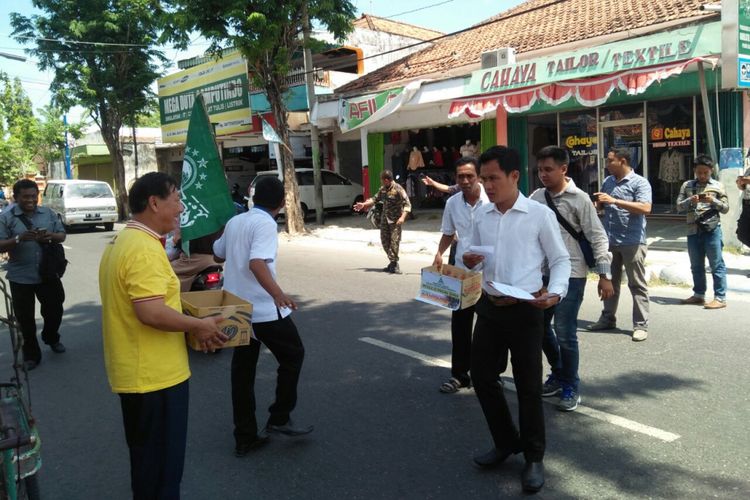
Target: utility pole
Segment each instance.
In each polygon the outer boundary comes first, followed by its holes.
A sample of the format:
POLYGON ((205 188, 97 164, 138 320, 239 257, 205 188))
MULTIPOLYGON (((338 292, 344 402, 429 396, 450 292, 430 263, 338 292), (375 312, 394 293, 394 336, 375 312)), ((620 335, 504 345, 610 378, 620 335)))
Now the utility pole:
POLYGON ((64 133, 65 149, 64 153, 66 174, 66 179, 71 179, 72 175, 70 161, 70 151, 68 137, 68 127, 67 116, 66 113, 63 117, 64 129, 64 133))
POLYGON ((314 173, 314 185, 316 217, 316 223, 320 225, 324 224, 322 179, 319 150, 319 132, 312 120, 312 113, 316 100, 314 88, 314 77, 311 51, 309 47, 310 31, 310 25, 308 11, 308 3, 306 0, 303 5, 304 64, 309 114, 309 118, 311 129, 312 157, 314 173))

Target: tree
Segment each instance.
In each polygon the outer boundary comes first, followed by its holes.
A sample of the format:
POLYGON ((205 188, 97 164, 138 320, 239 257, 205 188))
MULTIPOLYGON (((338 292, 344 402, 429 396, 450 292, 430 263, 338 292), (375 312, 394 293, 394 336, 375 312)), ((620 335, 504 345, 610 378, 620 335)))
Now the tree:
MULTIPOLYGON (((37 135, 34 141, 34 150, 37 157, 43 160, 48 167, 54 162, 64 159, 65 143, 65 127, 62 117, 64 113, 61 109, 51 105, 36 110, 40 117, 37 135)), ((83 135, 83 131, 86 125, 85 121, 68 125, 68 135, 74 139, 80 139, 83 135)))
POLYGON ((99 127, 113 161, 115 186, 121 218, 126 218, 127 192, 120 128, 146 107, 153 94, 150 87, 159 75, 159 65, 167 62, 164 54, 157 47, 163 11, 159 0, 33 0, 32 5, 43 13, 26 17, 16 13, 10 14, 14 37, 21 43, 33 42, 35 47, 26 51, 38 59, 40 70, 54 70, 55 75, 50 88, 54 103, 64 110, 78 104, 91 111, 91 117, 99 127))
POLYGON ((38 122, 34 115, 31 101, 26 94, 18 78, 11 80, 6 73, 0 71, 0 184, 6 185, 11 184, 27 173, 34 173, 38 171, 34 162, 34 146, 39 127, 38 122))
MULTIPOLYGON (((208 53, 220 54, 222 47, 229 45, 237 48, 246 59, 254 84, 264 90, 272 109, 279 136, 285 144, 289 144, 288 110, 284 98, 284 92, 288 89, 287 78, 294 57, 301 57, 303 22, 303 9, 306 3, 310 19, 324 27, 339 40, 352 30, 351 23, 355 16, 355 9, 350 0, 226 0, 219 2, 212 0, 169 0, 175 7, 173 13, 173 28, 169 37, 184 46, 188 43, 190 34, 195 30, 212 43, 208 53)), ((281 152, 285 183, 286 199, 285 210, 288 232, 293 235, 304 230, 292 153, 282 146, 281 152)))

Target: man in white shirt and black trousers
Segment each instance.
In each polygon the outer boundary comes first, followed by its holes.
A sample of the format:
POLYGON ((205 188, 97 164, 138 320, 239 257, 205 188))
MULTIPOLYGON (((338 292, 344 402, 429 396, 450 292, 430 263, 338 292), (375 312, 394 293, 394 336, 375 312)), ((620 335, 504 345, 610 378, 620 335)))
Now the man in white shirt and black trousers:
POLYGON ((543 310, 559 303, 566 293, 571 269, 570 258, 561 236, 554 213, 548 207, 527 198, 519 192, 520 164, 519 155, 515 150, 502 146, 493 146, 480 156, 480 178, 491 203, 481 207, 475 217, 471 245, 493 248, 482 255, 470 251, 464 254, 463 262, 470 269, 483 269, 483 294, 476 306, 477 319, 474 331, 471 355, 471 377, 495 445, 489 452, 474 457, 474 462, 482 468, 497 466, 513 454, 523 452, 526 461, 521 480, 525 492, 538 492, 544 484, 545 425, 542 404, 542 341, 544 333, 543 310), (518 398, 520 435, 516 428, 501 386, 497 382, 497 367, 506 365, 509 351, 518 398), (501 296, 488 284, 493 281, 518 288, 534 296, 534 300, 521 300, 508 296, 501 296), (548 290, 543 287, 542 266, 546 259, 550 272, 548 290))
POLYGON ((268 431, 289 436, 298 436, 310 433, 314 427, 296 426, 289 417, 296 405, 298 381, 304 358, 304 348, 295 325, 290 316, 292 310, 297 309, 297 305, 281 288, 276 280, 276 263, 278 248, 277 224, 275 219, 284 204, 284 186, 275 176, 261 178, 256 184, 253 199, 254 205, 251 210, 230 219, 221 238, 214 243, 213 250, 217 260, 226 260, 224 267, 224 289, 252 303, 253 307, 252 323, 254 338, 249 345, 234 348, 231 369, 232 397, 234 423, 235 455, 239 457, 268 442, 268 431), (279 363, 275 401, 269 408, 270 415, 265 430, 258 432, 255 414, 256 405, 254 391, 256 369, 261 342, 267 347, 279 363))

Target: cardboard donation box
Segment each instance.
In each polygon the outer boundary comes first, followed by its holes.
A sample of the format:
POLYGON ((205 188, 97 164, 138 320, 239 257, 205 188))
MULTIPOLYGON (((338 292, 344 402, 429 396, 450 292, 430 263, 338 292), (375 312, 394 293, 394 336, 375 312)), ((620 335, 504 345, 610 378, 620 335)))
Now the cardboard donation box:
POLYGON ((434 266, 426 267, 421 270, 421 284, 419 293, 416 299, 423 302, 452 310, 464 309, 475 304, 481 296, 482 274, 477 272, 468 271, 451 265, 442 265, 442 273, 434 266))
MULTIPOLYGON (((181 293, 183 312, 191 316, 203 318, 209 316, 220 315, 226 319, 217 325, 221 331, 229 337, 223 347, 235 347, 249 344, 252 336, 252 304, 224 290, 210 290, 206 291, 188 292, 181 293)), ((201 350, 200 342, 189 332, 187 338, 188 345, 195 350, 201 350)))

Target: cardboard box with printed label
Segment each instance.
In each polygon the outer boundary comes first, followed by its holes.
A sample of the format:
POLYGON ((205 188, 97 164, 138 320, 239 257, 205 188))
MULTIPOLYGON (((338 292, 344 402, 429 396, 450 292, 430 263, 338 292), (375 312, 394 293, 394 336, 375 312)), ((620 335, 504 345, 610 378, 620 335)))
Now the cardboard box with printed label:
POLYGON ((482 274, 478 272, 469 271, 450 265, 443 265, 441 271, 434 266, 426 267, 421 270, 421 281, 420 290, 416 300, 455 311, 475 305, 481 296, 482 274))
MULTIPOLYGON (((235 347, 249 344, 252 336, 252 304, 224 290, 206 290, 208 291, 187 292, 181 293, 183 312, 191 316, 203 318, 209 316, 220 315, 226 319, 217 325, 221 331, 229 337, 223 347, 235 347)), ((200 342, 189 332, 187 338, 188 345, 195 350, 201 350, 200 342)))

